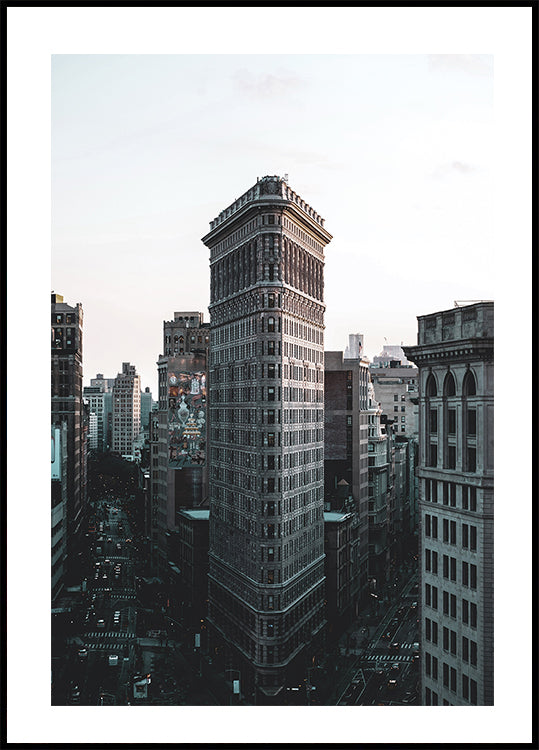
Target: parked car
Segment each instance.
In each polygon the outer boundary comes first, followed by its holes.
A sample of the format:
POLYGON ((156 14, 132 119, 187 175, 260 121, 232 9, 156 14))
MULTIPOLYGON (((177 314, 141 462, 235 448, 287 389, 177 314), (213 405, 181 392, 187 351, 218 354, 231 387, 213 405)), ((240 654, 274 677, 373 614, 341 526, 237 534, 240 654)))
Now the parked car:
POLYGON ((392 652, 399 652, 400 650, 400 643, 398 642, 393 642, 389 644, 389 651, 392 652))

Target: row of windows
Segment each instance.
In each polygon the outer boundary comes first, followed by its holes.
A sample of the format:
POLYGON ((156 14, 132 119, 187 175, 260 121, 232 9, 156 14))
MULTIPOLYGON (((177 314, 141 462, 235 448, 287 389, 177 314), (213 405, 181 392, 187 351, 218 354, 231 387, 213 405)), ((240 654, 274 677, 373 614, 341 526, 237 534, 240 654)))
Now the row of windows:
POLYGON ((457 507, 457 488, 460 488, 461 506, 463 510, 477 511, 477 488, 472 486, 464 485, 460 485, 453 483, 427 479, 424 483, 424 499, 428 502, 438 503, 440 495, 439 490, 439 485, 441 485, 441 499, 444 506, 457 507))
MULTIPOLYGON (((475 396, 477 390, 475 377, 472 370, 468 370, 463 378, 462 391, 462 396, 466 397, 475 396)), ((443 397, 450 398, 456 396, 456 383, 454 375, 449 371, 444 378, 443 389, 443 397)), ((432 372, 428 375, 425 387, 425 393, 428 398, 438 397, 438 387, 436 373, 432 372)))
MULTIPOLYGON (((472 589, 477 589, 477 565, 462 561, 461 566, 461 584, 472 589)), ((457 559, 443 554, 443 578, 457 583, 457 559)), ((424 552, 425 566, 425 570, 433 575, 438 575, 438 552, 426 548, 424 552)))
MULTIPOLYGON (((461 545, 464 549, 477 550, 477 527, 466 523, 462 523, 461 528, 461 545)), ((457 522, 444 518, 442 525, 443 530, 442 535, 443 542, 453 545, 457 545, 457 522)), ((435 539, 438 539, 438 517, 434 515, 425 514, 425 536, 435 539)))

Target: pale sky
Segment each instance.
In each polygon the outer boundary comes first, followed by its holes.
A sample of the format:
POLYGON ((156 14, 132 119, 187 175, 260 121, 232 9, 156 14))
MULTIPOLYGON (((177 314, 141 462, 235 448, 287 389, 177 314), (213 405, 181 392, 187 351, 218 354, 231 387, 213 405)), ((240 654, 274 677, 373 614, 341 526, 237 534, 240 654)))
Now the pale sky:
POLYGON ((162 352, 162 322, 181 310, 206 310, 209 298, 209 255, 200 238, 209 231, 209 221, 265 174, 289 175, 289 185, 323 216, 333 239, 326 251, 325 281, 326 315, 325 349, 344 349, 352 332, 363 332, 367 356, 377 355, 385 344, 416 344, 416 316, 452 307, 455 299, 493 299, 496 291, 496 267, 487 262, 493 246, 493 57, 488 55, 59 55, 52 58, 52 288, 72 304, 81 301, 84 309, 84 383, 98 372, 112 378, 130 360, 155 394, 157 356, 162 352))
POLYGON ((531 9, 524 7, 195 8, 191 7, 8 7, 7 12, 8 213, 7 228, 7 376, 8 742, 17 742, 417 742, 530 742, 531 680, 530 660, 508 658, 515 650, 515 610, 518 606, 518 642, 521 653, 531 653, 531 421, 514 410, 515 397, 528 404, 531 383, 521 378, 515 391, 514 361, 522 372, 531 372, 531 123, 531 9), (308 716, 278 710, 276 721, 268 721, 266 710, 192 707, 125 709, 50 707, 50 500, 48 371, 50 354, 50 290, 84 306, 84 382, 99 372, 114 378, 124 360, 133 363, 156 396, 156 360, 162 348, 162 322, 181 309, 206 310, 209 298, 209 254, 201 242, 213 218, 265 174, 289 175, 289 185, 323 216, 333 239, 326 249, 326 349, 344 350, 351 332, 364 333, 366 353, 372 358, 385 344, 416 343, 416 316, 450 308, 455 299, 495 299, 496 340, 495 708, 391 710, 391 722, 377 710, 324 707, 308 716), (32 721, 27 720, 31 684, 32 721))

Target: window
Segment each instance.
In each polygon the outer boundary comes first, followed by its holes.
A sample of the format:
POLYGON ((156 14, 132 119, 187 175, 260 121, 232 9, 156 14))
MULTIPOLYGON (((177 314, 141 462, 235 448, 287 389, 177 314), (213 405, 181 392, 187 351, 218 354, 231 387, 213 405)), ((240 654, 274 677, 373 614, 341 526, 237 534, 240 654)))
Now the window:
POLYGON ((267 342, 268 351, 268 355, 274 355, 275 353, 275 341, 271 340, 267 342))
POLYGON ((426 584, 425 587, 425 602, 427 606, 431 606, 431 588, 430 584, 426 584))
POLYGON ((450 615, 451 617, 456 619, 456 612, 457 606, 456 595, 452 594, 450 596, 450 615))
POLYGON ((450 578, 449 577, 449 559, 448 555, 443 555, 443 577, 446 579, 450 578))
POLYGON ((467 446, 466 452, 467 462, 466 470, 471 473, 476 473, 476 451, 475 447, 467 446))
POLYGON ((457 634, 454 630, 450 630, 450 650, 452 655, 456 655, 457 653, 457 634))
POLYGON ((475 603, 471 603, 470 606, 470 624, 472 628, 477 628, 477 606, 475 603))
POLYGON ((476 409, 467 409, 467 436, 476 436, 476 409))
POLYGON ((470 526, 470 548, 473 552, 477 550, 477 527, 473 526, 470 526))
POLYGON ((436 381, 433 373, 430 373, 427 379, 425 392, 427 397, 437 397, 437 390, 436 381))
POLYGON ((477 643, 473 641, 470 641, 470 662, 473 666, 477 666, 477 643))
POLYGON ((449 435, 454 435, 456 432, 456 409, 448 409, 447 416, 447 430, 449 435))
POLYGON ((430 409, 429 416, 429 426, 430 432, 436 434, 437 432, 437 410, 435 409, 430 409))
POLYGON ((473 564, 470 564, 470 588, 475 589, 477 588, 477 566, 473 564))
POLYGON ((401 398, 400 396, 402 402, 404 402, 406 398, 405 394, 401 394, 401 398))
POLYGON ((436 586, 432 586, 432 608, 437 610, 438 606, 438 589, 436 586))
POLYGON ((431 570, 431 550, 429 549, 425 549, 425 570, 428 572, 432 571, 431 570))
POLYGON ((438 677, 438 660, 437 658, 433 656, 432 659, 432 679, 437 681, 438 677))
POLYGON ((457 687, 457 674, 456 669, 451 667, 450 670, 450 689, 451 691, 456 693, 457 687))
MULTIPOLYGON (((447 448, 447 469, 454 470, 456 467, 456 446, 450 444, 447 448)), ((475 467, 474 470, 475 472, 475 467)))
POLYGON ((455 396, 456 392, 455 381, 453 376, 451 372, 448 372, 445 378, 444 383, 444 397, 451 397, 455 396))
POLYGON ((443 540, 446 544, 449 540, 449 523, 448 519, 443 518, 443 540))
POLYGON ((269 333, 275 332, 275 318, 273 317, 269 317, 268 320, 268 327, 267 329, 269 333))
POLYGON ((462 548, 467 549, 469 545, 469 533, 468 535, 469 528, 468 524, 463 523, 462 526, 462 548))
POLYGON ((447 591, 443 591, 443 614, 448 616, 449 612, 449 594, 447 591))
POLYGON ((428 457, 429 463, 427 464, 431 467, 436 467, 437 465, 437 444, 429 444, 429 452, 428 457))
MULTIPOLYGON (((271 308, 275 307, 275 295, 274 293, 270 293, 269 295, 268 293, 268 307, 271 308)), ((269 218, 274 218, 272 217, 271 217, 269 218)))
POLYGON ((464 699, 469 700, 469 679, 467 675, 463 674, 462 675, 462 694, 464 699))
POLYGON ((426 675, 430 677, 431 675, 431 657, 430 653, 426 652, 425 655, 425 671, 426 675))
POLYGON ((439 538, 438 537, 438 520, 437 516, 432 516, 432 537, 435 539, 439 538))
POLYGON ((444 626, 443 629, 443 649, 447 651, 449 650, 449 630, 448 628, 444 626))
POLYGON ((452 545, 456 545, 456 521, 450 521, 450 544, 452 545))
POLYGON ((272 432, 267 434, 268 446, 273 447, 275 446, 275 433, 272 432))
POLYGON ((443 686, 447 688, 449 688, 449 666, 448 664, 444 662, 443 665, 443 686))
POLYGON ((451 507, 456 507, 456 485, 454 484, 450 484, 450 503, 451 507))
POLYGON ((438 575, 438 554, 436 551, 432 551, 432 571, 433 575, 438 575))
POLYGON ((405 406, 401 406, 401 412, 405 412, 405 406))
POLYGON ((396 394, 394 394, 394 400, 395 402, 399 400, 399 396, 396 394))
POLYGON ((275 364, 272 363, 267 365, 267 377, 270 378, 275 378, 275 364))
POLYGON ((275 401, 275 388, 273 387, 268 387, 267 396, 267 400, 270 401, 275 401))
POLYGON ((470 511, 475 512, 477 511, 477 491, 476 487, 470 487, 470 508, 469 506, 470 511))
POLYGON ((428 513, 425 516, 425 535, 429 537, 431 536, 431 517, 428 513))
POLYGON ((469 639, 465 637, 462 637, 462 660, 465 662, 469 662, 469 639))
POLYGON ((394 412, 398 412, 399 411, 399 407, 398 406, 394 406, 394 412))
POLYGON ((477 705, 477 683, 474 679, 470 679, 470 701, 473 705, 477 705))
POLYGON ((465 586, 469 586, 469 567, 468 563, 463 561, 462 564, 462 585, 465 586))
POLYGON ((469 490, 468 486, 464 485, 462 487, 462 509, 467 510, 469 506, 469 490))

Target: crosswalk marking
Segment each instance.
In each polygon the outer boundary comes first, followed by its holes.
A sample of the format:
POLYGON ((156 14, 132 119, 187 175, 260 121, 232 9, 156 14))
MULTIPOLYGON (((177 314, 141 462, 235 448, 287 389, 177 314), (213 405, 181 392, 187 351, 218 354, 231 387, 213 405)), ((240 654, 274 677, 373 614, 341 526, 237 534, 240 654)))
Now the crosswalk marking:
POLYGON ((414 658, 410 655, 398 655, 386 654, 382 655, 371 654, 365 655, 364 660, 369 661, 387 661, 394 662, 398 661, 403 662, 411 662, 414 658))
POLYGON ((134 638, 137 636, 133 633, 119 632, 111 632, 99 631, 97 632, 90 632, 85 635, 86 638, 134 638))

